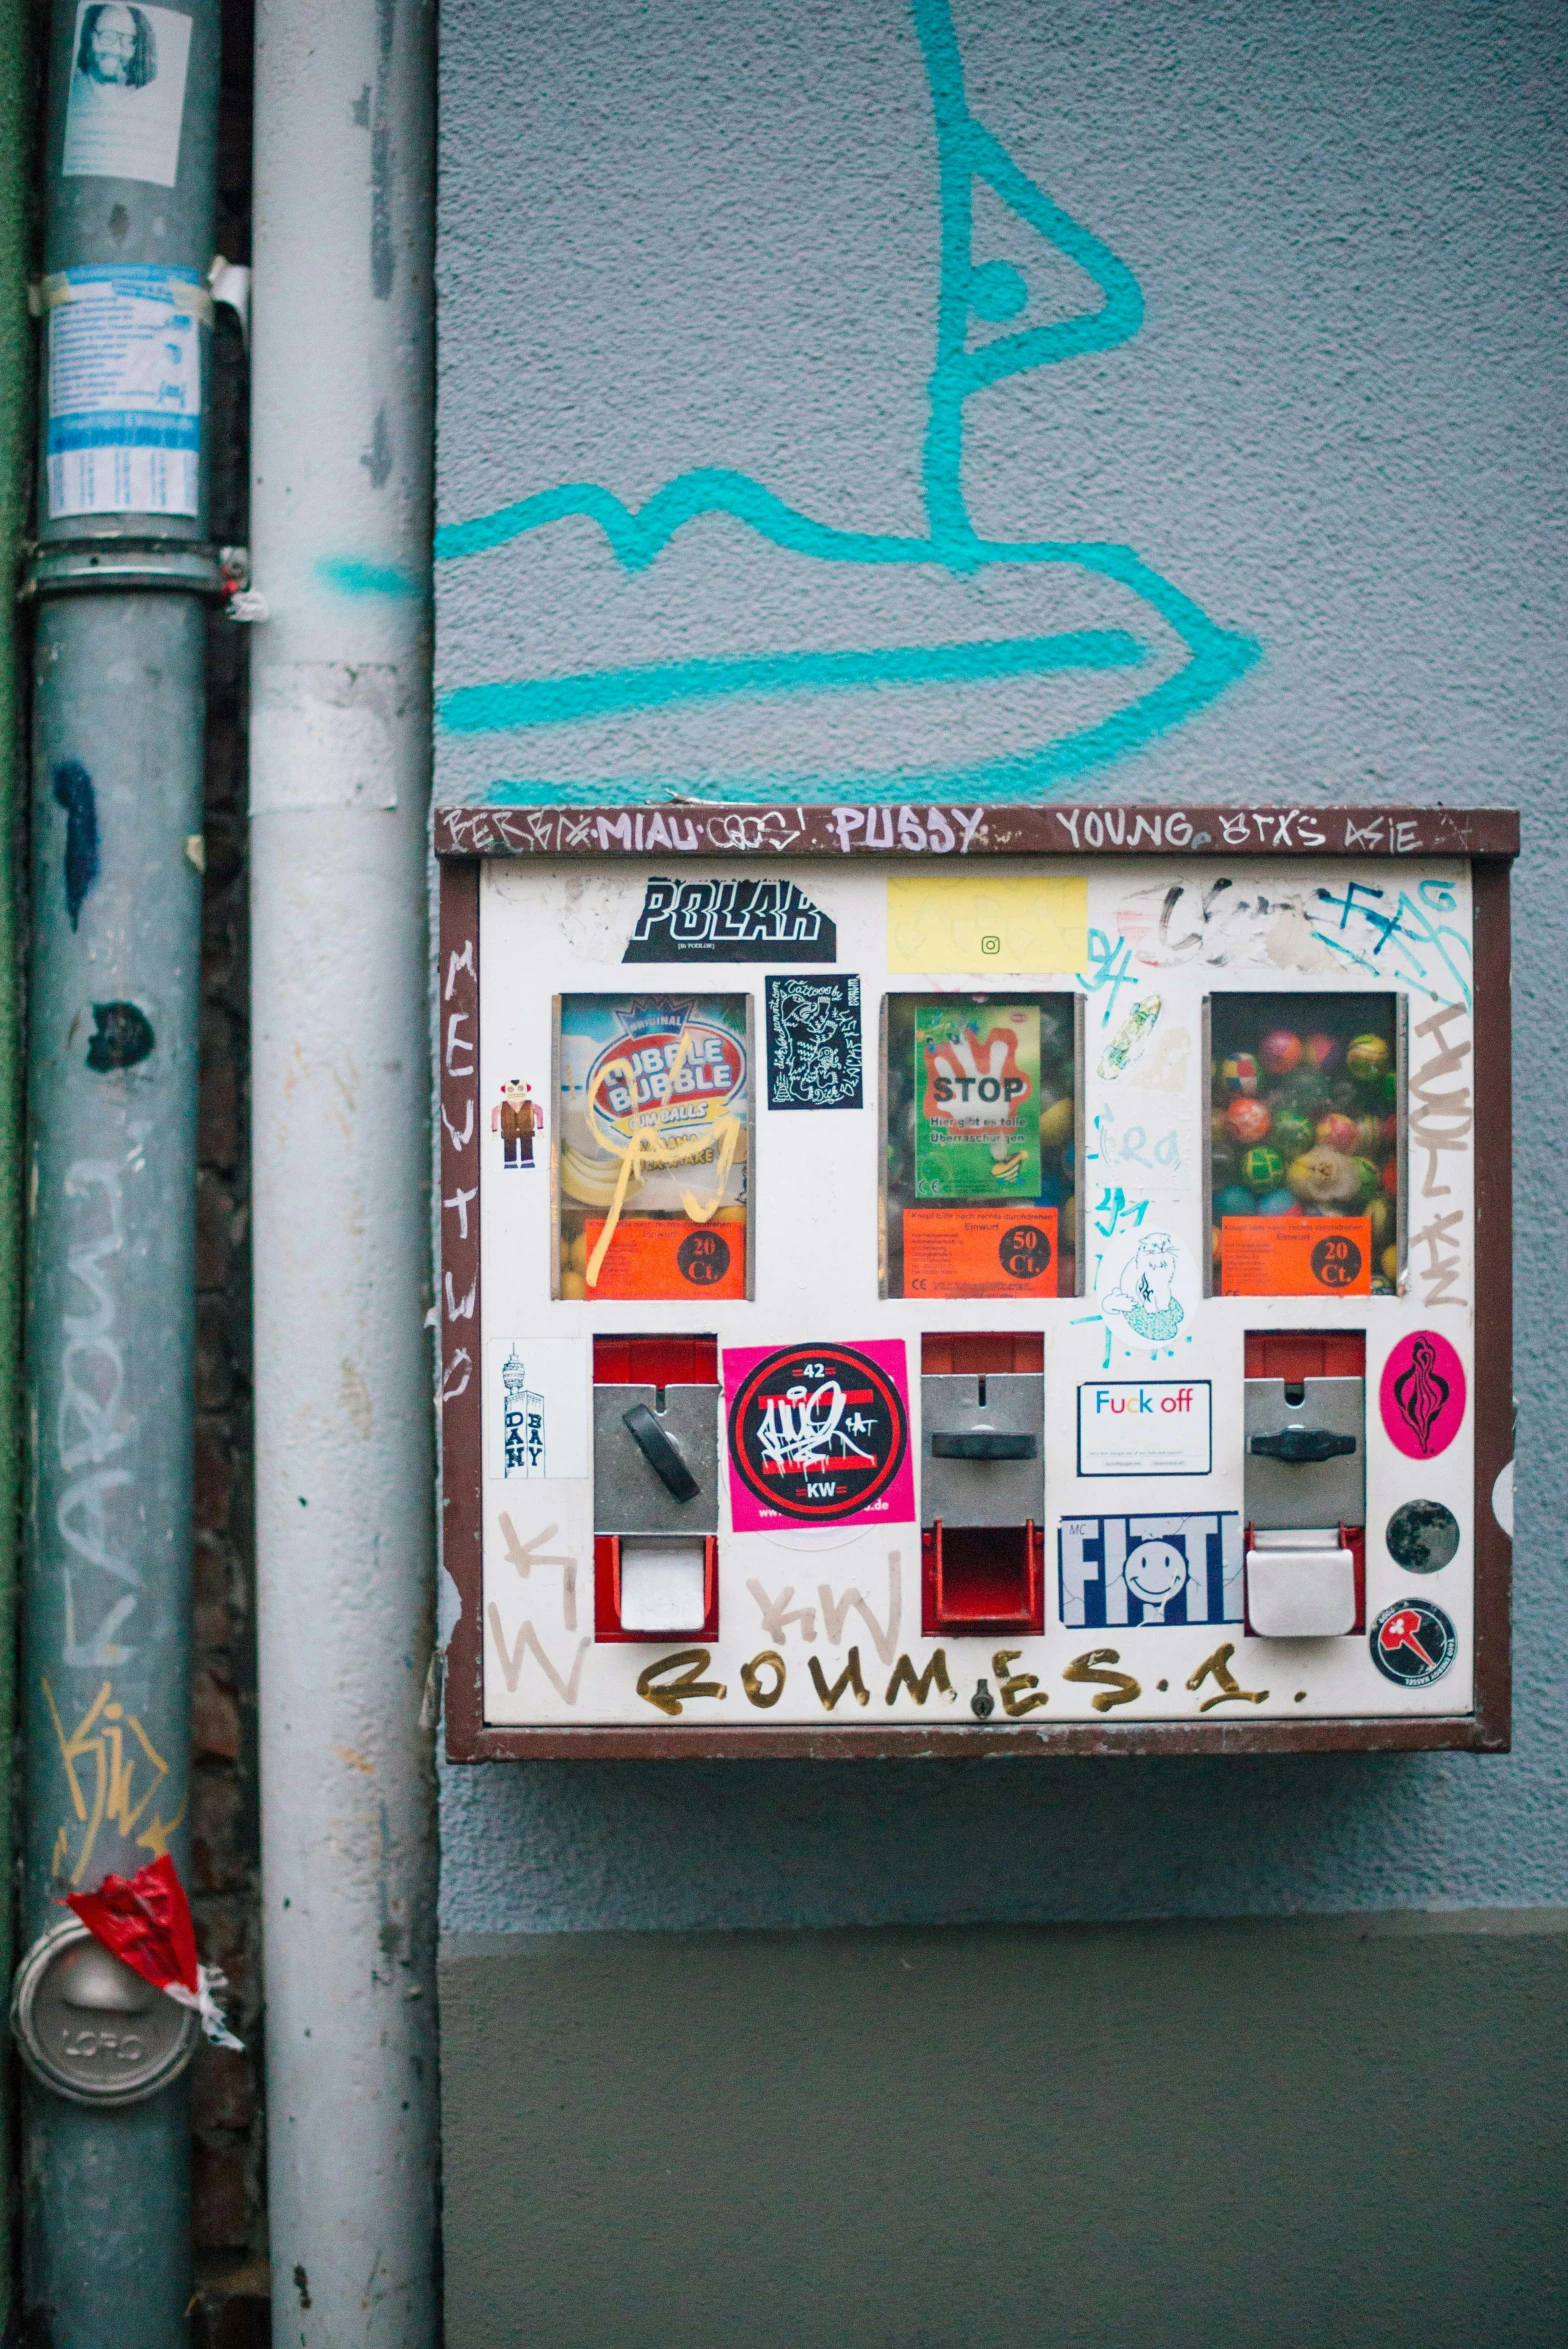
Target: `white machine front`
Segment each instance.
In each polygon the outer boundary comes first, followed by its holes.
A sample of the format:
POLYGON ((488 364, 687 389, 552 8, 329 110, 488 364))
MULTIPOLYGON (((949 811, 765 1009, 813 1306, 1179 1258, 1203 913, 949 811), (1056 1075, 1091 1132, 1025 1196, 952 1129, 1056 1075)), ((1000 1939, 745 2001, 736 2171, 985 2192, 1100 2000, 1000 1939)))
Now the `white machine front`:
POLYGON ((1000 860, 967 871, 900 864, 492 861, 483 868, 480 929, 485 1717, 490 1725, 1011 1723, 1464 1714, 1473 1706, 1473 1082, 1469 868, 1451 861, 1000 860))

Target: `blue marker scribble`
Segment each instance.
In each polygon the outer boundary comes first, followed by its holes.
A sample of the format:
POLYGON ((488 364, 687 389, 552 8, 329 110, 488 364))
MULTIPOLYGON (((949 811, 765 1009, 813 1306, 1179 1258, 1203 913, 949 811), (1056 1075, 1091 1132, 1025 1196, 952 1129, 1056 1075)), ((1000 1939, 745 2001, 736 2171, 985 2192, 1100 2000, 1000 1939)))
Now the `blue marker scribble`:
POLYGON ((73 932, 77 930, 80 912, 100 872, 99 833, 95 791, 89 772, 75 759, 56 763, 52 770, 52 797, 67 812, 64 876, 66 910, 73 932))
MULTIPOLYGON (((1124 756, 1200 711, 1258 659, 1254 640, 1218 627, 1199 606, 1125 546, 1102 542, 982 539, 971 521, 963 483, 965 405, 975 394, 1025 371, 1124 343, 1139 331, 1144 305, 1136 277, 1111 250, 1046 196, 970 111, 948 0, 910 0, 936 120, 942 262, 922 470, 926 537, 839 530, 792 507, 746 473, 701 467, 672 479, 636 510, 596 483, 566 484, 436 532, 436 560, 462 562, 574 518, 596 528, 623 569, 634 574, 653 563, 681 529, 703 516, 726 515, 775 548, 829 565, 937 567, 958 578, 994 567, 1066 566, 1120 584, 1167 624, 1189 656, 1179 668, 1109 715, 1034 747, 971 764, 879 774, 724 778, 725 794, 756 798, 786 786, 792 798, 837 792, 884 800, 930 791, 1039 795, 1091 766, 1124 756), (1101 294, 1098 306, 1060 321, 971 341, 975 320, 1004 325, 1027 309, 1028 279, 1011 262, 973 260, 973 195, 978 182, 1087 275, 1101 294)), ((1138 666, 1150 650, 1121 628, 1089 629, 1032 638, 681 660, 455 687, 438 698, 438 722, 451 733, 524 731, 614 714, 739 697, 971 682, 1138 666)), ((492 798, 594 802, 626 796, 626 778, 555 783, 538 777, 494 786, 492 798)), ((358 593, 371 584, 344 563, 337 584, 358 593)))

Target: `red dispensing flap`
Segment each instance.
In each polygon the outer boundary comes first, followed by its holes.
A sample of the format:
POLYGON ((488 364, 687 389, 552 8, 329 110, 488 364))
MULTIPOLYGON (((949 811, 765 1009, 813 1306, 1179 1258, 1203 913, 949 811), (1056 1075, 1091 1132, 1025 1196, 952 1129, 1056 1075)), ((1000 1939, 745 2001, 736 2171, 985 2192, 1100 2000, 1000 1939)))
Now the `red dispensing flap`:
POLYGON ((659 1388, 685 1384, 714 1385, 718 1383, 717 1337, 609 1335, 594 1337, 594 1384, 643 1385, 659 1388))
POLYGON ((983 1376, 1016 1373, 1038 1373, 1043 1371, 1043 1332, 924 1332, 921 1343, 921 1366, 923 1375, 954 1375, 983 1376))
POLYGON ((1254 1379, 1276 1379, 1290 1383, 1321 1377, 1365 1377, 1365 1335, 1359 1332, 1305 1331, 1247 1332, 1245 1342, 1245 1376, 1254 1379))
POLYGON ((161 1991, 176 1983, 194 1995, 198 1990, 197 1953, 191 1912, 172 1860, 166 1853, 128 1879, 109 1872, 96 1892, 70 1894, 65 1901, 97 1939, 132 1970, 161 1991))

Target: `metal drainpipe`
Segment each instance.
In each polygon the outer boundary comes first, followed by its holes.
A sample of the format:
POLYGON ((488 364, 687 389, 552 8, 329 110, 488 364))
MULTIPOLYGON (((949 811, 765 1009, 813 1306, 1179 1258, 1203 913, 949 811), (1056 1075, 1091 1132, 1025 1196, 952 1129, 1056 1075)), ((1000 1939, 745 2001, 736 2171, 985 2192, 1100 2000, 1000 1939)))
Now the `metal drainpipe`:
MULTIPOLYGON (((26 472, 32 410, 32 354, 25 299, 31 43, 23 0, 0 0, 0 217, 0 1821, 9 1834, 12 1790, 14 1607, 18 1484, 21 1144, 20 1047, 16 843, 26 835, 17 606, 14 595, 27 507, 26 472)), ((9 2228, 0 2228, 0 2329, 8 2326, 13 2299, 9 2228)), ((10 1905, 0 1901, 0 1983, 10 1978, 12 1946, 10 1905)), ((0 2145, 10 2142, 9 2068, 0 2078, 0 2145)))
MULTIPOLYGON (((157 14, 55 0, 50 29, 43 358, 45 434, 31 587, 36 595, 26 1378, 31 1450, 23 1653, 27 1796, 22 1921, 24 1940, 62 1923, 59 1895, 170 1851, 187 1885, 194 1242, 205 605, 219 572, 206 538, 206 448, 190 495, 185 464, 178 425, 114 422, 156 397, 165 415, 207 399, 220 29, 218 0, 161 0, 157 14), (133 366, 123 329, 155 321, 133 366)), ((181 2009, 100 1964, 81 2003, 34 2011, 77 2101, 29 2079, 24 2134, 25 2292, 30 2324, 57 2349, 173 2349, 187 2341, 190 2291, 188 2095, 181 2079, 136 2102, 110 2102, 151 2069, 148 2051, 179 2061, 193 2041, 181 2009)))
POLYGON ((256 1470, 261 1794, 267 2002, 269 2213, 278 2337, 311 2349, 427 2349, 436 2339, 435 1857, 432 1740, 419 1721, 432 1641, 433 1510, 428 1191, 430 1094, 427 1028, 426 833, 429 763, 434 11, 428 0, 259 0, 255 103, 252 559, 269 616, 252 630, 251 792, 256 1470))

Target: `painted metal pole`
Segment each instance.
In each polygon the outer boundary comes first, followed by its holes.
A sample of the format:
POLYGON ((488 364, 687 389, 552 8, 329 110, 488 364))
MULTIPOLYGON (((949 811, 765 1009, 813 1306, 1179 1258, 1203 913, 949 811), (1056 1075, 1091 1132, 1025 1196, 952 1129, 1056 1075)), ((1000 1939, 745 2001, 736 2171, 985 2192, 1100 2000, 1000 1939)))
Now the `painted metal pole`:
POLYGON ((432 1747, 419 1715, 432 1645, 433 1513, 429 1292, 426 851, 429 743, 434 11, 428 0, 259 0, 257 26, 253 313, 252 578, 271 615, 252 630, 251 768, 255 1349, 260 1755, 268 2038, 269 2218, 279 2338, 308 2348, 425 2349, 436 2340, 435 1834, 432 1747))
MULTIPOLYGON (((26 517, 26 484, 32 410, 32 354, 25 299, 27 244, 26 202, 31 141, 26 96, 31 83, 29 26, 22 0, 0 0, 0 467, 0 1823, 11 1824, 15 1560, 18 1505, 18 1452, 21 1265, 21 1080, 17 897, 17 843, 24 837, 25 797, 18 634, 14 590, 26 517)), ((0 2229, 0 2331, 8 2327, 12 2305, 10 2229, 0 2229)), ((10 1978, 12 1951, 10 1902, 0 1903, 0 1982, 10 1978)), ((0 2080, 0 2144, 10 2143, 9 2068, 0 2080)))
MULTIPOLYGON (((141 10, 54 0, 50 33, 43 344, 45 419, 39 491, 30 992, 27 1391, 31 1450, 23 1646, 27 1788, 22 1932, 30 1942, 59 1919, 58 1896, 169 1852, 187 1883, 195 1187, 205 603, 218 575, 206 538, 205 447, 219 50, 219 0, 141 10)), ((83 2102, 29 2082, 23 2147, 27 2321, 57 2349, 173 2349, 186 2341, 190 2291, 188 2098, 182 2081, 130 2106, 92 2102, 122 2090, 137 2031, 160 2026, 116 2009, 68 2013, 83 2102)))

